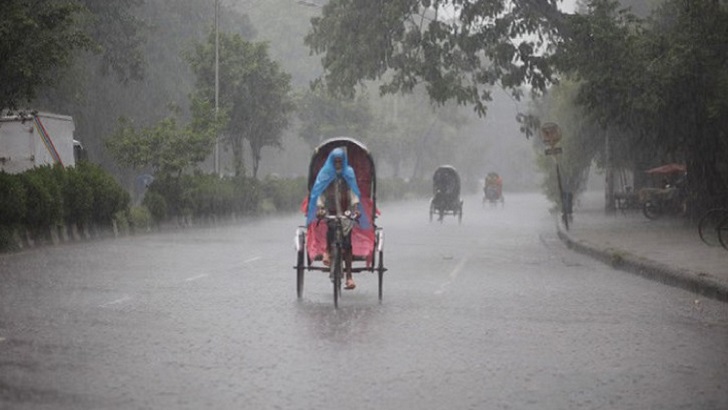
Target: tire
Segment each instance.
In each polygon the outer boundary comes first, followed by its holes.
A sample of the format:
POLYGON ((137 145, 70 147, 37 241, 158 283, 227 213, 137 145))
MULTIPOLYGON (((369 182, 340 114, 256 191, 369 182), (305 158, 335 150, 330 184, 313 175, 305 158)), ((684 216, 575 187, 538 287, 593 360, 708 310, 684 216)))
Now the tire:
POLYGON ((720 245, 718 234, 718 228, 721 221, 728 217, 728 209, 720 208, 714 208, 704 214, 699 221, 698 226, 698 232, 701 239, 704 243, 710 246, 716 246, 720 245))
POLYGON ((660 205, 651 201, 646 201, 643 206, 643 214, 649 219, 653 220, 657 219, 661 217, 663 211, 660 205))
POLYGON ((462 221, 463 211, 463 205, 464 204, 460 203, 458 213, 458 222, 460 225, 462 221))
POLYGON ((384 271, 383 258, 383 251, 379 251, 379 256, 377 272, 378 270, 378 296, 380 301, 382 300, 383 294, 383 276, 385 269, 384 271))
POLYGON ((304 261, 304 252, 305 251, 301 250, 297 252, 297 263, 296 267, 297 275, 297 287, 296 285, 297 292, 297 296, 299 299, 302 298, 304 283, 304 274, 305 270, 304 261))
POLYGON ((331 260, 331 265, 330 269, 332 277, 333 288, 334 298, 334 307, 338 309, 338 304, 341 292, 341 280, 342 268, 341 266, 342 262, 340 249, 333 247, 333 254, 331 260))

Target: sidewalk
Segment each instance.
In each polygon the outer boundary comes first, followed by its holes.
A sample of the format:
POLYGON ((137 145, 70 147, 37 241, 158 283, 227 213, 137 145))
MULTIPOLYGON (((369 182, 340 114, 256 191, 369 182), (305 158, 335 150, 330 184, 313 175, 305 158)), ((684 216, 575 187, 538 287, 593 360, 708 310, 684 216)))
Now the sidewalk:
POLYGON ((558 233, 563 242, 572 249, 589 255, 614 267, 674 286, 680 287, 717 300, 728 302, 728 251, 721 247, 711 247, 703 243, 697 233, 697 228, 689 224, 685 220, 667 217, 657 220, 648 220, 640 210, 632 210, 624 214, 619 211, 612 215, 605 214, 603 193, 586 193, 580 198, 579 203, 575 205, 573 219, 567 232, 562 224, 558 224, 558 233))

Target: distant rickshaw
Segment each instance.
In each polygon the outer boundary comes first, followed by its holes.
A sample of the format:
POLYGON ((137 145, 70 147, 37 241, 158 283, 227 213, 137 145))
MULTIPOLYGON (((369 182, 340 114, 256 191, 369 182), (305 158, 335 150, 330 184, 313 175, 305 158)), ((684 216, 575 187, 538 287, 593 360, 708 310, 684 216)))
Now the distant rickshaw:
POLYGON ((434 214, 438 214, 438 221, 442 222, 445 215, 450 215, 457 216, 459 224, 462 220, 463 208, 463 201, 460 197, 460 178, 455 168, 449 165, 443 165, 436 170, 433 176, 433 196, 430 202, 429 217, 432 222, 434 214))
POLYGON ((502 191, 502 178, 498 173, 494 172, 489 172, 485 178, 483 190, 484 194, 483 200, 482 202, 484 207, 487 202, 493 207, 495 207, 499 201, 503 207, 504 205, 504 199, 502 191))

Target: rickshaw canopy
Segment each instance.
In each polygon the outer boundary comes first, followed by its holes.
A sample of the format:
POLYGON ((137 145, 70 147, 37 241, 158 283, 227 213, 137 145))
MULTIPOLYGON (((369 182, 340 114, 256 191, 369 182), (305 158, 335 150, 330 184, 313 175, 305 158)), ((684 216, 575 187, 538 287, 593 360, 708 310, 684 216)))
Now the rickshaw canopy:
POLYGON ((458 198, 460 193, 460 179, 459 175, 454 167, 450 165, 444 165, 439 167, 438 167, 433 175, 433 192, 436 193, 439 191, 453 197, 458 198))
POLYGON ((674 163, 670 163, 664 165, 653 168, 645 171, 646 173, 651 174, 671 174, 675 173, 686 172, 686 167, 684 164, 674 163))

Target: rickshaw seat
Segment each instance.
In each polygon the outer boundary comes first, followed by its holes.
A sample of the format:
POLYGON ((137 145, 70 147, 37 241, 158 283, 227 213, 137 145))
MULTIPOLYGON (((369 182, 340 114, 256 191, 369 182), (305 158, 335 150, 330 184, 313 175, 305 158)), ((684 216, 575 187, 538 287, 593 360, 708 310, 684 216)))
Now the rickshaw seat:
MULTIPOLYGON (((375 239, 372 214, 372 200, 364 196, 361 200, 362 206, 370 222, 370 226, 366 229, 361 228, 358 224, 354 226, 351 236, 353 258, 356 260, 365 260, 367 268, 371 266, 375 239)), ((307 227, 306 242, 307 251, 309 256, 312 260, 317 260, 321 259, 326 250, 326 240, 327 224, 314 222, 307 227)))

